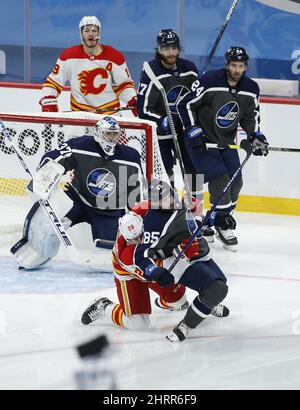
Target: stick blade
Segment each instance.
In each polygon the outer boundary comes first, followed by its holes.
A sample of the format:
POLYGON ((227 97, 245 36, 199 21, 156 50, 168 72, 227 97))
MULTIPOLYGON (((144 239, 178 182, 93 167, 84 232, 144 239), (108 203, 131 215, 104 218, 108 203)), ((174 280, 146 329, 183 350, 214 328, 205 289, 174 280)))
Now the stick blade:
POLYGON ((164 89, 162 85, 159 80, 158 80, 151 67, 147 61, 146 60, 143 64, 143 69, 150 79, 160 91, 164 91, 164 89))

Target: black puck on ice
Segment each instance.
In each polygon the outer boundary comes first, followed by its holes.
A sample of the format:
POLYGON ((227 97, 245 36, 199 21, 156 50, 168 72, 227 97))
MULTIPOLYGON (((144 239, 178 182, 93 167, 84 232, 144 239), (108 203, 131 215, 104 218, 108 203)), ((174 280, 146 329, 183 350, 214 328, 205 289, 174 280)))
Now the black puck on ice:
POLYGON ((83 358, 90 356, 98 355, 102 354, 103 350, 109 345, 109 343, 106 336, 102 335, 90 341, 77 346, 77 351, 80 357, 83 358))

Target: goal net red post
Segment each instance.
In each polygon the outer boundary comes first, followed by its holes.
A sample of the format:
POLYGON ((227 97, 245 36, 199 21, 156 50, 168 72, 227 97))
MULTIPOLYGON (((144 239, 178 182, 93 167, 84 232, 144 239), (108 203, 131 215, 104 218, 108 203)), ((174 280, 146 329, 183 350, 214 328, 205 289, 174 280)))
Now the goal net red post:
MULTIPOLYGON (((93 129, 101 116, 97 114, 84 112, 73 112, 71 113, 41 113, 27 114, 11 113, 0 113, 0 118, 9 134, 15 142, 29 169, 34 174, 42 156, 47 152, 53 150, 60 144, 70 139, 84 135, 93 135, 93 129)), ((120 143, 136 149, 140 155, 144 174, 149 182, 153 177, 161 179, 168 180, 161 157, 156 132, 156 123, 136 118, 113 117, 118 120, 122 130, 120 143)), ((4 132, 0 130, 0 199, 6 197, 23 197, 27 195, 26 187, 29 181, 26 174, 9 143, 5 138, 4 132)))

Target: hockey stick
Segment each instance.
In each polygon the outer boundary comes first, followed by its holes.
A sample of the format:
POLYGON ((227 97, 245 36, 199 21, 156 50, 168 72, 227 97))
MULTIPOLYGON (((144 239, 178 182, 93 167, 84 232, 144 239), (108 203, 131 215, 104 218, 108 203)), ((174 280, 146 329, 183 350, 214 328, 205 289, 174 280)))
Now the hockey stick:
MULTIPOLYGON (((207 142, 206 147, 209 149, 242 149, 242 147, 238 145, 227 145, 223 146, 218 144, 208 143, 207 142)), ((276 147, 268 147, 268 151, 279 152, 287 152, 300 153, 300 148, 294 148, 276 147)))
POLYGON ((227 26, 236 7, 239 0, 234 0, 230 7, 224 23, 217 37, 209 55, 204 66, 201 71, 200 76, 200 77, 206 72, 209 65, 221 39, 225 30, 227 26))
POLYGON ((246 156, 244 160, 232 177, 226 186, 223 190, 218 200, 212 207, 208 212, 203 220, 197 229, 196 229, 191 237, 179 254, 178 254, 168 270, 171 272, 175 266, 181 258, 192 243, 198 234, 201 233, 202 228, 206 225, 209 220, 214 212, 216 208, 222 200, 224 196, 242 170, 252 154, 252 146, 250 142, 244 139, 241 143, 241 148, 246 151, 246 156))
POLYGON ((119 112, 118 111, 128 110, 128 111, 132 110, 133 107, 129 107, 125 106, 127 107, 112 108, 108 108, 98 109, 94 110, 98 113, 102 113, 103 111, 103 113, 113 111, 119 112))
POLYGON ((191 191, 189 187, 185 170, 179 144, 177 139, 177 135, 170 108, 166 92, 164 88, 154 73, 150 66, 148 62, 144 62, 143 69, 150 79, 158 89, 162 95, 168 118, 173 139, 176 155, 178 159, 183 179, 184 185, 184 189, 188 197, 188 201, 191 205, 192 201, 191 191))
MULTIPOLYGON (((78 251, 73 244, 64 227, 54 211, 48 200, 40 200, 39 203, 42 208, 48 217, 54 230, 56 233, 60 241, 67 251, 70 257, 70 259, 76 263, 80 263, 80 256, 78 251)), ((8 131, 5 127, 2 121, 0 119, 0 125, 3 131, 4 137, 9 141, 26 173, 32 178, 32 175, 23 158, 16 148, 14 144, 13 140, 8 131)))

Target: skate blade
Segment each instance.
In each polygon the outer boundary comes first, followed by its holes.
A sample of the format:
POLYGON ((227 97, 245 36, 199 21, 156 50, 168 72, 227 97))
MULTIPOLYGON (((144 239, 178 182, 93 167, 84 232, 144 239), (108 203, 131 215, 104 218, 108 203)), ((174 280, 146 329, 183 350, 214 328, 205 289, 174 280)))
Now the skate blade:
POLYGON ((208 243, 214 243, 214 236, 209 237, 211 236, 203 236, 203 237, 206 241, 208 243))
POLYGON ((237 245, 227 245, 222 243, 222 247, 227 250, 232 251, 230 252, 236 253, 237 251, 237 245))
POLYGON ((167 335, 166 334, 166 339, 173 343, 173 342, 177 343, 181 341, 179 339, 173 332, 171 333, 167 335))

